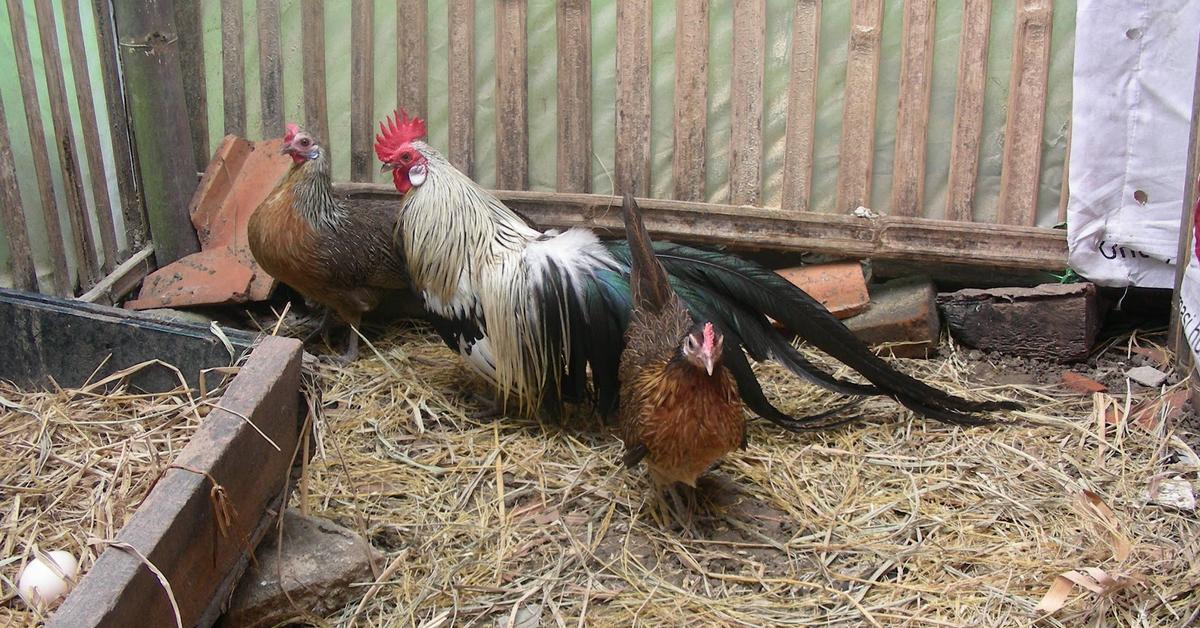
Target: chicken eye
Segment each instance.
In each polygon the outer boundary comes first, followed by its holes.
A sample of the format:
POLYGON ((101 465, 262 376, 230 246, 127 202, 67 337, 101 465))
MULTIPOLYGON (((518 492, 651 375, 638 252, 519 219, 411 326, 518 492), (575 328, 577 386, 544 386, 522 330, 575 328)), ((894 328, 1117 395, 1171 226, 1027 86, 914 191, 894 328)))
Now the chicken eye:
POLYGON ((694 351, 697 347, 697 345, 695 337, 691 335, 687 335, 685 342, 685 347, 690 351, 694 351))
POLYGON ((405 152, 401 153, 400 158, 401 162, 406 163, 412 160, 412 154, 406 150, 405 152))
POLYGON ((309 139, 305 138, 299 142, 302 147, 307 147, 311 145, 311 141, 309 139))

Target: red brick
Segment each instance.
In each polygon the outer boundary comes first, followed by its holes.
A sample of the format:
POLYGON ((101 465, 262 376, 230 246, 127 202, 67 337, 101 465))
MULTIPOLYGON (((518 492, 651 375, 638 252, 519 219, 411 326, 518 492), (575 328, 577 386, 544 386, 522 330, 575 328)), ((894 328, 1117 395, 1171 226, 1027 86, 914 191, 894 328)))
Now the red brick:
POLYGON ((911 277, 874 285, 870 289, 870 303, 866 311, 845 321, 846 326, 867 344, 875 346, 887 343, 900 343, 888 347, 889 352, 898 357, 921 358, 927 357, 937 349, 940 333, 940 324, 936 302, 937 290, 927 278, 911 277))
POLYGON ((780 275, 807 293, 822 304, 837 317, 843 319, 859 313, 866 309, 869 302, 869 295, 861 265, 858 261, 852 261, 787 268, 775 271, 780 275))

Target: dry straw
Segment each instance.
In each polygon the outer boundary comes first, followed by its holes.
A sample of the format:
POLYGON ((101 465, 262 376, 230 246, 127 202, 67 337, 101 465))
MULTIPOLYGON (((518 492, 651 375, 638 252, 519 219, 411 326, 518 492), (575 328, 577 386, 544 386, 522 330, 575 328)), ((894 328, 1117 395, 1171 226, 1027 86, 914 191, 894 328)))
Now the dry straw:
MULTIPOLYGON (((296 505, 360 531, 388 556, 345 609, 321 620, 329 625, 663 625, 936 625, 1187 625, 1200 615, 1200 524, 1195 514, 1146 502, 1147 491, 1169 480, 1196 481, 1200 460, 1176 431, 1171 407, 1158 394, 1081 396, 1052 386, 978 386, 972 362, 949 347, 941 360, 895 362, 926 381, 972 398, 1019 399, 1028 407, 992 427, 961 429, 919 419, 886 399, 861 404, 866 421, 824 433, 789 434, 755 420, 748 450, 733 454, 711 474, 690 521, 680 521, 651 493, 643 472, 620 468, 621 443, 584 407, 561 423, 524 418, 473 419, 487 393, 429 330, 403 326, 375 343, 352 366, 316 365, 316 434, 296 505)), ((81 552, 85 570, 94 559, 87 538, 111 538, 197 425, 197 402, 180 393, 163 396, 71 391, 26 393, 0 388, 0 478, 4 596, 0 619, 31 620, 13 595, 12 581, 32 546, 81 552)), ((810 414, 840 401, 767 365, 759 370, 768 393, 794 414, 810 414)), ((1113 345, 1101 360, 1120 358, 1128 348, 1113 345)))
POLYGON ((96 542, 96 539, 113 539, 195 431, 208 409, 208 397, 191 392, 183 385, 163 394, 146 394, 126 387, 126 377, 144 368, 165 368, 179 375, 173 367, 154 361, 126 369, 82 388, 34 392, 18 390, 9 383, 0 381, 0 587, 0 625, 36 624, 40 618, 17 597, 15 584, 21 570, 38 549, 67 551, 79 558, 81 575, 90 568, 101 551, 113 542, 96 542))
MULTIPOLYGON (((326 619, 330 625, 561 625, 764 625, 829 623, 844 625, 1075 625, 1092 620, 1117 625, 1176 625, 1194 622, 1200 612, 1200 524, 1194 514, 1146 502, 1146 490, 1168 478, 1196 479, 1200 460, 1162 415, 1178 415, 1156 394, 1084 397, 1053 386, 978 386, 971 362, 950 347, 939 360, 896 362, 925 381, 971 398, 1018 399, 1028 406, 996 426, 963 429, 921 420, 887 399, 864 402, 866 421, 829 432, 792 435, 755 420, 748 450, 732 455, 713 473, 686 528, 651 493, 643 472, 622 470, 620 442, 583 407, 561 424, 525 418, 472 419, 485 392, 432 333, 407 328, 377 342, 365 358, 348 367, 319 366, 323 414, 302 505, 360 531, 389 556, 387 572, 361 584, 360 600, 326 619)), ((768 365, 759 369, 768 392, 797 416, 833 406, 840 401, 768 365)), ((1113 345, 1102 360, 1124 357, 1128 347, 1113 345)))

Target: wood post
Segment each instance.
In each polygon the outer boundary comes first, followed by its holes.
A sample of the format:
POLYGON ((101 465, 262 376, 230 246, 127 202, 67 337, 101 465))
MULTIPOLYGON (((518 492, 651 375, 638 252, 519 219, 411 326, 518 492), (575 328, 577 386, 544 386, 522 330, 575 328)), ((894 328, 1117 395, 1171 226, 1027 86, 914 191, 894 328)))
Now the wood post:
POLYGON ((1195 362, 1180 319, 1181 305, 1181 290, 1186 270, 1191 259, 1194 242, 1194 207, 1200 193, 1200 115, 1200 45, 1198 45, 1196 71, 1190 137, 1185 180, 1185 189, 1181 217, 1178 253, 1176 259, 1176 273, 1169 330, 1169 342, 1174 355, 1175 369, 1182 374, 1186 374, 1191 398, 1194 406, 1200 402, 1200 376, 1195 367, 1195 362))
POLYGON ((164 265, 199 250, 199 244, 188 214, 188 204, 197 184, 190 126, 180 66, 180 48, 175 23, 174 0, 114 0, 113 6, 129 111, 150 229, 158 264, 164 265))

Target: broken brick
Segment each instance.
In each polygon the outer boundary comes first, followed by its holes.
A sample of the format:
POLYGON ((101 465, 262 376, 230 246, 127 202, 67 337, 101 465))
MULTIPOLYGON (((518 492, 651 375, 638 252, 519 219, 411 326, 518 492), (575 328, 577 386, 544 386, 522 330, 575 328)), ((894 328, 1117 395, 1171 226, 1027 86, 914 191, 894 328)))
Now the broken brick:
POLYGON ((277 533, 269 532, 255 552, 257 563, 249 567, 238 584, 226 612, 216 624, 221 627, 258 628, 286 624, 293 621, 319 617, 342 607, 361 596, 361 591, 351 588, 350 584, 373 581, 371 562, 378 562, 382 557, 367 541, 353 532, 328 520, 303 515, 289 508, 283 515, 282 552, 277 533))
POLYGON ((889 344, 888 350, 897 357, 928 357, 937 347, 940 334, 940 325, 936 303, 936 290, 929 278, 909 277, 870 286, 870 303, 866 311, 846 320, 845 325, 867 344, 874 346, 889 344))
POLYGON ((1107 387, 1102 383, 1078 373, 1067 371, 1062 374, 1062 384, 1068 389, 1083 394, 1089 394, 1106 391, 1107 387))
POLYGON ((865 310, 869 302, 869 294, 861 264, 857 261, 808 265, 777 270, 776 273, 803 290, 823 305, 835 316, 842 319, 855 315, 865 310))
POLYGON ((1087 358, 1100 327, 1100 311, 1095 286, 1089 283, 1073 284, 1046 284, 1032 288, 970 289, 938 295, 938 304, 953 337, 965 346, 1061 362, 1079 361, 1087 358))
POLYGON ((164 266, 147 276, 137 299, 124 304, 127 309, 144 309, 237 303, 265 300, 275 287, 275 279, 258 267, 248 246, 247 225, 251 215, 291 167, 291 160, 280 152, 281 139, 252 142, 230 135, 225 137, 209 164, 189 205, 191 219, 201 245, 201 251, 164 266))

